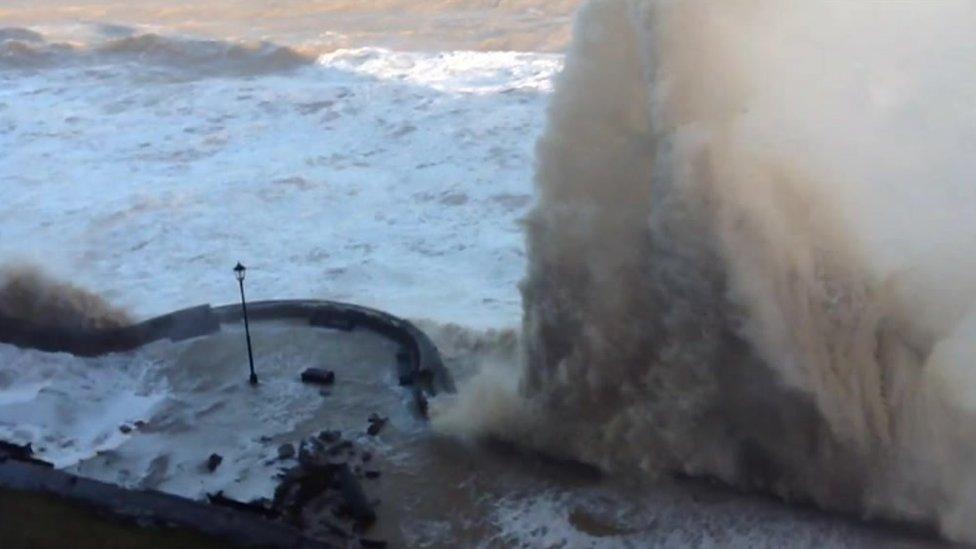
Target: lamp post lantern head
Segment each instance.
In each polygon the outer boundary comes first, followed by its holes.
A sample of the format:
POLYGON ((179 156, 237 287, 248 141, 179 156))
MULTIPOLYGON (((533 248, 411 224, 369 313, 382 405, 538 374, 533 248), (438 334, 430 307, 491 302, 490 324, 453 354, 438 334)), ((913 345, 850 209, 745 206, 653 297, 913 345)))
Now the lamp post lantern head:
POLYGON ((245 277, 246 272, 246 268, 239 261, 233 270, 238 281, 243 281, 245 277))

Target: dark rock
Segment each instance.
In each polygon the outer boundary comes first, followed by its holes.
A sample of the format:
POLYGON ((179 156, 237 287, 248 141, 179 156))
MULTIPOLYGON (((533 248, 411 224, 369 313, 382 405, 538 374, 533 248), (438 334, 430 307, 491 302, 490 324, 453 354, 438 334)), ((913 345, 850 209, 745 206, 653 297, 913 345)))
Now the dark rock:
POLYGON ((33 449, 31 443, 20 445, 4 441, 0 441, 0 456, 16 459, 28 459, 33 457, 33 449))
POLYGON ((214 453, 209 456, 206 466, 211 473, 215 471, 223 461, 223 457, 218 454, 214 453))
POLYGON ((321 442, 316 438, 309 438, 302 441, 299 448, 298 457, 299 463, 304 467, 313 467, 321 465, 325 463, 325 450, 321 442))
POLYGON ((134 422, 134 426, 138 429, 142 429, 147 425, 146 422, 141 420, 138 420, 134 422))
MULTIPOLYGON (((151 461, 147 469, 145 474, 138 484, 140 489, 156 489, 169 475, 171 457, 167 454, 158 456, 151 461)), ((116 453, 113 457, 117 457, 116 453)))
POLYGON ((119 426, 119 430, 124 434, 128 434, 132 432, 133 428, 132 426, 125 424, 119 426))
POLYGON ((31 442, 24 445, 19 445, 4 441, 0 441, 0 461, 8 459, 40 465, 47 467, 54 467, 51 463, 35 458, 31 442))
POLYGON ((380 477, 380 471, 370 470, 365 472, 365 477, 369 479, 375 479, 380 477))
POLYGON ((385 549, 387 546, 387 542, 382 540, 376 540, 364 538, 360 538, 359 541, 361 547, 367 549, 385 549))
POLYGON ((271 506, 271 500, 265 497, 261 497, 253 499, 246 504, 250 507, 256 507, 270 510, 271 506))
POLYGON ((347 440, 343 440, 332 445, 327 449, 328 454, 332 455, 336 455, 345 450, 350 450, 352 447, 352 442, 347 440))
POLYGON ((347 540, 352 539, 352 534, 336 524, 324 519, 322 516, 318 516, 315 520, 316 526, 327 533, 340 539, 347 540))
POLYGON ((306 446, 308 446, 311 451, 320 452, 324 451, 324 443, 318 438, 314 436, 310 436, 303 440, 306 446))
POLYGON ((334 430, 323 430, 318 434, 318 438, 324 442, 329 443, 334 442, 340 439, 342 435, 340 431, 334 430))
POLYGON ((315 502, 319 496, 330 490, 338 491, 336 483, 337 466, 328 465, 309 467, 299 465, 286 471, 281 482, 275 490, 273 508, 284 516, 288 522, 300 527, 307 524, 306 513, 313 511, 319 504, 315 502))
POLYGON ((417 411, 421 417, 428 418, 428 413, 429 405, 427 395, 419 386, 414 386, 414 400, 417 411))
POLYGON ((282 484, 289 484, 299 482, 307 473, 302 467, 291 467, 289 468, 283 468, 279 471, 278 478, 282 480, 282 484))
POLYGON ((305 383, 310 383, 324 385, 330 385, 334 383, 335 379, 335 375, 333 371, 317 368, 310 368, 301 373, 301 381, 305 383))
POLYGON ((294 445, 290 443, 282 444, 278 449, 278 455, 279 459, 289 459, 294 457, 296 452, 294 445))
POLYGON ((372 452, 364 451, 361 456, 362 461, 365 463, 365 462, 369 462, 372 458, 373 457, 371 453, 372 452))
POLYGON ((376 517, 375 511, 363 491, 361 486, 346 464, 335 467, 335 483, 343 499, 343 511, 352 517, 358 527, 368 527, 375 521, 376 517))
POLYGON ((389 420, 374 413, 369 416, 368 420, 370 425, 367 429, 367 433, 371 436, 376 436, 383 428, 389 420))
POLYGON ((349 455, 346 453, 339 453, 335 454, 327 454, 324 458, 324 463, 330 466, 336 466, 346 464, 349 462, 349 455))
MULTIPOLYGON (((356 540, 353 531, 361 535, 375 523, 378 502, 368 499, 359 479, 365 471, 360 459, 365 453, 371 460, 373 455, 363 451, 353 440, 344 440, 339 431, 324 430, 316 435, 302 440, 297 446, 297 463, 282 467, 273 500, 270 507, 282 521, 316 537, 356 540)), ((388 419, 373 413, 369 418, 372 425, 383 425, 388 419)), ((370 478, 376 478, 376 474, 370 473, 370 478)))

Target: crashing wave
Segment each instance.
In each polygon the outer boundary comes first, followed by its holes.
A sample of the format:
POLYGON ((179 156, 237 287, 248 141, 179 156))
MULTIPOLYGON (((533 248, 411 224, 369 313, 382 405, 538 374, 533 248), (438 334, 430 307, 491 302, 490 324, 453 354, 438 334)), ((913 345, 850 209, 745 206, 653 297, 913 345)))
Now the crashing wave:
MULTIPOLYGON (((488 369, 463 388, 458 404, 439 411, 437 422, 446 431, 501 437, 618 471, 644 470, 649 476, 677 473, 718 478, 727 483, 848 512, 935 524, 950 538, 975 541, 976 418, 970 362, 976 323, 952 308, 972 297, 960 292, 949 306, 922 281, 950 268, 944 263, 921 263, 905 235, 939 218, 926 216, 894 223, 882 214, 919 184, 904 173, 888 178, 888 165, 897 154, 909 155, 917 135, 898 142, 901 123, 947 103, 897 95, 927 92, 929 65, 915 50, 880 50, 892 43, 908 49, 899 31, 941 41, 951 52, 962 33, 940 32, 941 7, 921 6, 784 5, 773 1, 685 2, 646 0, 594 0, 581 11, 567 63, 551 103, 548 128, 538 144, 538 205, 528 220, 529 271, 523 285, 523 354, 517 383, 501 368, 488 369), (904 270, 892 269, 880 242, 903 248, 904 270)), ((954 147, 955 127, 929 126, 933 143, 954 147)), ((948 240, 973 231, 955 225, 942 234, 948 240)), ((931 185, 952 179, 948 169, 928 179, 931 185)))
POLYGON ((54 328, 72 331, 81 330, 106 330, 123 327, 133 323, 127 312, 110 304, 100 296, 71 284, 54 279, 36 266, 25 264, 0 266, 0 320, 22 323, 35 328, 48 329, 54 328))

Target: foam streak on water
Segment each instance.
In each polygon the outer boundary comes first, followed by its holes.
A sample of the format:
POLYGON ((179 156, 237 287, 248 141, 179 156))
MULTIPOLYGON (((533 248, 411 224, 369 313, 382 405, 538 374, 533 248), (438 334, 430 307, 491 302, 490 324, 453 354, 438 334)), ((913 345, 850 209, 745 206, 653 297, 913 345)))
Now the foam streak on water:
POLYGON ((202 302, 234 302, 236 289, 227 269, 240 259, 251 268, 248 284, 252 297, 318 296, 375 305, 402 315, 471 323, 477 326, 513 326, 519 317, 516 284, 524 269, 524 249, 518 221, 531 205, 532 144, 541 129, 551 77, 561 68, 561 55, 496 52, 405 53, 373 48, 337 51, 315 60, 270 44, 244 44, 147 35, 105 37, 68 48, 25 30, 8 30, 0 71, 0 220, 0 265, 25 261, 41 264, 56 277, 72 279, 143 317, 202 302))

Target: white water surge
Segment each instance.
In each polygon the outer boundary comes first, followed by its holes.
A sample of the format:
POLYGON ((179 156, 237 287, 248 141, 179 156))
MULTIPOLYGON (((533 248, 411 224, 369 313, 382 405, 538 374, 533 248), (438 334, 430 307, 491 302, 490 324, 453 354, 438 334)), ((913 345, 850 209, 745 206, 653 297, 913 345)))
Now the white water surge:
POLYGON ((976 89, 969 68, 975 59, 976 6, 969 3, 818 3, 595 0, 582 10, 575 39, 550 107, 548 127, 538 146, 537 188, 540 200, 528 222, 529 270, 524 284, 523 359, 520 384, 494 381, 505 367, 488 368, 438 420, 450 432, 491 434, 619 471, 675 472, 719 478, 725 482, 860 514, 935 524, 950 538, 976 542, 976 437, 975 316, 971 310, 974 236, 973 148, 976 143, 976 89))

